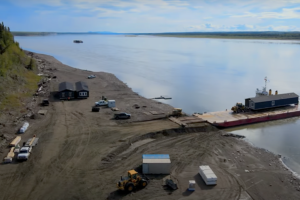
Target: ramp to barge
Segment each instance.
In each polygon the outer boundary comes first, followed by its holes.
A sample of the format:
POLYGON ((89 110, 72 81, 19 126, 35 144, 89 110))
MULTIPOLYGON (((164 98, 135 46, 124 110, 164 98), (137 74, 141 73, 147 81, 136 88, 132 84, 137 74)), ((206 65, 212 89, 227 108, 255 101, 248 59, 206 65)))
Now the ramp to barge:
POLYGON ((242 113, 232 113, 232 111, 223 111, 207 113, 203 114, 204 115, 195 114, 193 115, 200 118, 215 126, 222 127, 229 127, 248 124, 253 123, 262 122, 280 119, 283 119, 291 117, 300 116, 300 109, 297 104, 296 106, 289 106, 270 110, 266 111, 261 111, 242 113))

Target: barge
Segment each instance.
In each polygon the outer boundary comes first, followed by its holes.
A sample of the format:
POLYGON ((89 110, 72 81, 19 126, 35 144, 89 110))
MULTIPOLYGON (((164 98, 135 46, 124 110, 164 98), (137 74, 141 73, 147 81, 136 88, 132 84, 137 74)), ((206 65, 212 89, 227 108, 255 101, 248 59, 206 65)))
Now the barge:
MULTIPOLYGON (((278 94, 277 90, 273 96, 271 89, 268 94, 265 84, 262 91, 257 89, 256 93, 256 97, 248 98, 245 99, 245 105, 238 103, 232 107, 231 111, 222 111, 218 112, 204 113, 203 115, 195 114, 193 115, 200 118, 215 126, 224 128, 255 123, 288 118, 300 116, 300 110, 298 106, 299 100, 299 96, 294 93, 278 94)), ((267 76, 265 80, 267 84, 267 76)))
POLYGON ((202 115, 196 114, 193 115, 197 117, 198 117, 217 127, 221 128, 225 128, 242 125, 245 125, 253 123, 264 122, 281 119, 300 116, 300 109, 297 104, 293 106, 288 106, 275 109, 267 111, 252 111, 244 113, 239 113, 233 114, 233 112, 231 111, 222 111, 216 112, 206 113, 202 115))

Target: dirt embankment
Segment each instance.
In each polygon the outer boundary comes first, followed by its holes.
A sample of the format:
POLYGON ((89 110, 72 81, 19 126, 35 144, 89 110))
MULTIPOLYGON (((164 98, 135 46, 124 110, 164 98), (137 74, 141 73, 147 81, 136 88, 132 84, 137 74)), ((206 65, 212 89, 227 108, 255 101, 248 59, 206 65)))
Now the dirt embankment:
MULTIPOLYGON (((0 199, 225 199, 300 199, 299 182, 280 163, 277 156, 263 150, 254 148, 242 140, 222 136, 222 132, 204 123, 200 127, 182 128, 167 119, 159 119, 172 110, 171 106, 144 98, 135 93, 112 74, 100 72, 96 73, 72 68, 61 63, 52 57, 38 54, 33 54, 39 64, 50 70, 57 78, 49 81, 50 106, 43 108, 48 111, 47 115, 33 119, 29 119, 30 126, 27 132, 22 136, 22 141, 35 134, 40 138, 39 145, 34 148, 29 160, 25 162, 0 165, 0 180, 1 190, 0 199), (178 182, 179 190, 172 191, 162 186, 163 176, 150 176, 150 184, 144 189, 138 190, 130 194, 121 193, 115 186, 121 175, 126 175, 127 170, 138 169, 142 161, 142 155, 146 153, 159 153, 170 154, 172 163, 171 170, 171 177, 178 182), (90 91, 90 97, 84 100, 60 101, 53 96, 58 85, 62 81, 74 82, 79 81, 84 81, 88 83, 90 91), (112 120, 114 112, 108 108, 101 108, 99 113, 91 112, 91 107, 95 101, 100 100, 102 96, 116 100, 116 104, 120 111, 131 113, 133 117, 129 120, 112 120), (198 166, 204 164, 210 165, 218 177, 218 185, 213 187, 205 186, 198 174, 198 166), (196 192, 187 192, 188 180, 196 180, 196 192), (150 110, 165 114, 155 115, 149 115, 150 110), (98 77, 94 79, 86 79, 90 74, 94 74, 98 77)), ((6 132, 10 135, 14 135, 16 127, 8 126, 6 132)), ((2 158, 8 151, 7 147, 0 155, 2 158)))

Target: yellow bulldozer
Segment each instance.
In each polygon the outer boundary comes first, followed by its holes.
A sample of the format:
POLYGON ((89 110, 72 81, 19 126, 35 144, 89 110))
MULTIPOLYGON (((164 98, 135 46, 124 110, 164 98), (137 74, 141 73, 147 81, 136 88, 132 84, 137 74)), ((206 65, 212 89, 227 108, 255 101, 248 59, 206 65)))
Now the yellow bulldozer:
POLYGON ((237 104, 230 109, 234 112, 233 113, 248 112, 249 110, 249 108, 248 108, 244 105, 241 103, 235 103, 237 104))
POLYGON ((131 192, 137 187, 145 188, 148 184, 148 180, 147 182, 146 178, 142 178, 135 170, 129 170, 128 172, 128 176, 126 177, 122 177, 121 175, 121 179, 117 184, 118 189, 123 190, 121 191, 131 192))

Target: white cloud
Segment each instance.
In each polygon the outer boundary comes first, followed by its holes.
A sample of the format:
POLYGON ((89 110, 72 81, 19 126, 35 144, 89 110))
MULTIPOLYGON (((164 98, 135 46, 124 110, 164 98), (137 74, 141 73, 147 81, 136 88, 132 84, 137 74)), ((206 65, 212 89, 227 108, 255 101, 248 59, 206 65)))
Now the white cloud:
POLYGON ((258 18, 265 19, 263 18, 276 19, 300 19, 300 7, 295 7, 297 8, 282 8, 282 11, 280 12, 263 12, 259 13, 245 12, 244 14, 240 15, 234 15, 230 17, 239 18, 244 18, 248 17, 253 18, 258 18))
MULTIPOLYGON (((181 31, 219 31, 242 30, 296 30, 300 25, 300 21, 294 21, 300 19, 300 0, 225 0, 227 1, 219 0, 119 0, 25 0, 14 0, 13 3, 23 6, 27 9, 34 9, 34 13, 49 17, 57 21, 52 23, 61 24, 60 17, 75 21, 85 21, 85 27, 91 27, 89 30, 93 31, 106 29, 108 24, 115 29, 107 31, 126 32, 158 32, 181 31), (55 7, 51 11, 51 6, 55 7), (48 5, 46 7, 40 5, 48 5)), ((66 28, 75 29, 82 32, 81 26, 72 27, 70 22, 66 28)))

